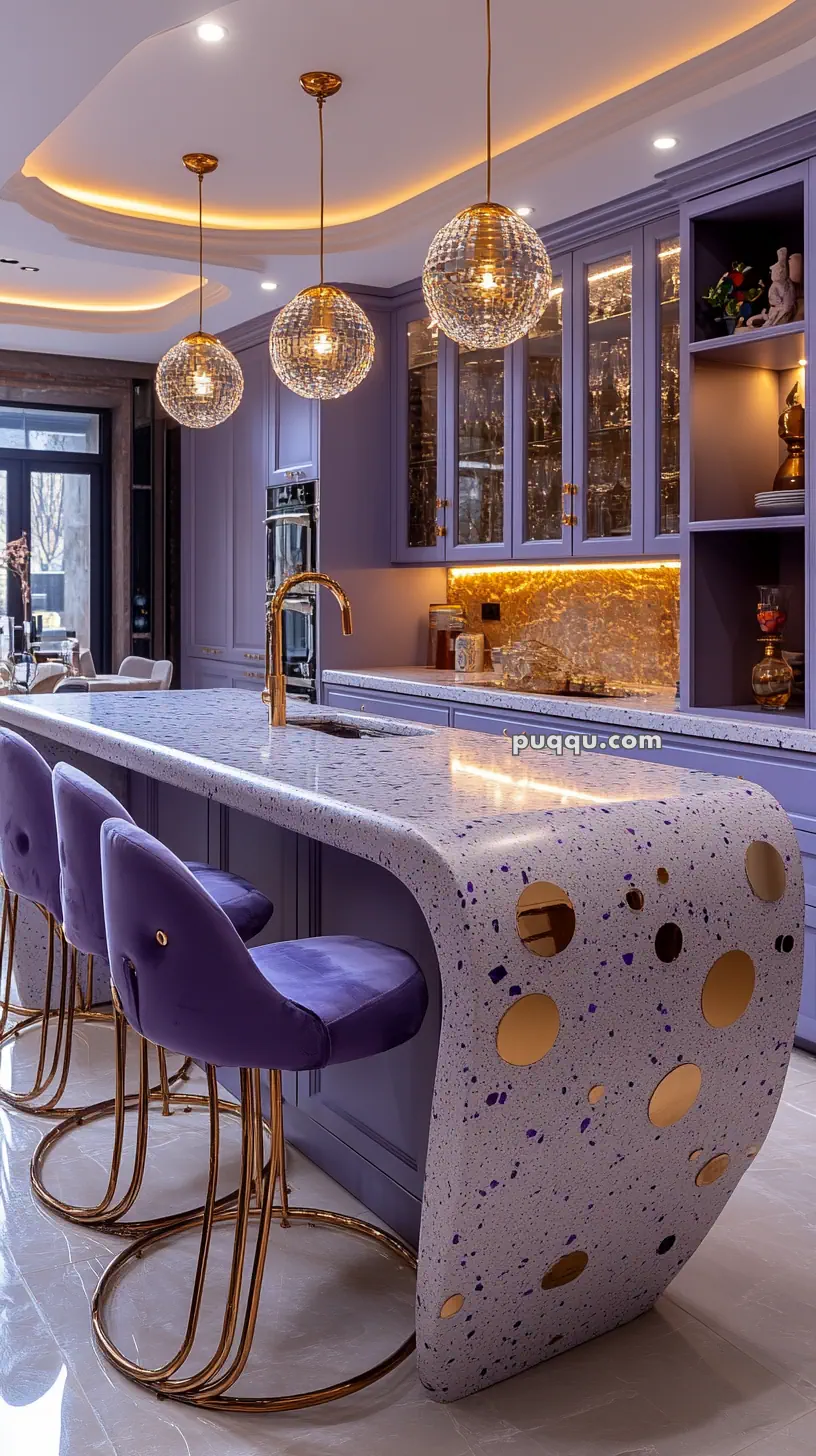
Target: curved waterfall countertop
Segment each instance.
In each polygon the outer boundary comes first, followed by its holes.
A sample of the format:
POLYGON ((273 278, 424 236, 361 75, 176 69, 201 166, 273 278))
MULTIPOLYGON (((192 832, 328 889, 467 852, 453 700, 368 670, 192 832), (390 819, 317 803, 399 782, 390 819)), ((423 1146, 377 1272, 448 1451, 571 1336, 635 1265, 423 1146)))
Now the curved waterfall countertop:
POLYGON ((417 1292, 418 1373, 437 1399, 453 1401, 618 1325, 648 1309, 710 1229, 769 1130, 788 1065, 801 981, 805 905, 796 836, 783 810, 767 792, 751 783, 620 758, 513 755, 506 739, 289 706, 293 719, 340 717, 367 728, 390 727, 394 736, 339 740, 301 725, 269 730, 261 700, 243 690, 0 700, 0 722, 226 803, 385 866, 412 891, 433 934, 443 987, 442 1024, 424 1191, 417 1292))
POLYGON ((816 753, 816 730, 803 727, 793 713, 774 713, 756 709, 683 710, 672 694, 656 692, 622 698, 597 698, 568 695, 551 695, 504 688, 492 672, 469 674, 419 667, 379 669, 323 670, 323 686, 404 695, 459 704, 463 707, 487 707, 515 714, 530 714, 672 734, 810 753, 816 753))

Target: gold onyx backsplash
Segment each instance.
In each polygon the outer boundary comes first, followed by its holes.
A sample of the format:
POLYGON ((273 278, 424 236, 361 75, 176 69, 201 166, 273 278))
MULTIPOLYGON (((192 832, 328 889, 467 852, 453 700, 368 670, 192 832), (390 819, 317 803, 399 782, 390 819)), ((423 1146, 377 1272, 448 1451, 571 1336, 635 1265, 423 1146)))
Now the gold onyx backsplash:
POLYGON ((635 685, 658 686, 673 691, 679 675, 679 569, 674 563, 602 566, 591 563, 567 566, 448 568, 447 600, 463 603, 469 631, 484 632, 488 644, 505 649, 532 637, 555 648, 568 659, 576 673, 635 685), (482 620, 482 602, 500 602, 500 621, 482 620))

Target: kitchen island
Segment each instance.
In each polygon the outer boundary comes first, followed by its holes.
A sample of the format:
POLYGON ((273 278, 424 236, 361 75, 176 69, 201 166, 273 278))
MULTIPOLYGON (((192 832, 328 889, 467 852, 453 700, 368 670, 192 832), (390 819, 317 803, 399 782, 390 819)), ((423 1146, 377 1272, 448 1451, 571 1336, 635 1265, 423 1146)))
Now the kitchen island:
POLYGON ((504 739, 290 704, 290 725, 270 730, 261 700, 242 691, 0 700, 0 721, 26 734, 50 759, 78 762, 122 797, 137 820, 177 851, 248 875, 274 898, 273 938, 347 932, 388 941, 414 953, 429 982, 430 1010, 420 1036, 396 1052, 326 1073, 287 1079, 287 1134, 402 1232, 420 1231, 417 1306, 418 1373, 435 1398, 453 1401, 629 1320, 651 1306, 710 1228, 767 1134, 782 1090, 801 987, 804 899, 800 857, 791 821, 769 793, 748 782, 621 758, 513 754, 504 739))

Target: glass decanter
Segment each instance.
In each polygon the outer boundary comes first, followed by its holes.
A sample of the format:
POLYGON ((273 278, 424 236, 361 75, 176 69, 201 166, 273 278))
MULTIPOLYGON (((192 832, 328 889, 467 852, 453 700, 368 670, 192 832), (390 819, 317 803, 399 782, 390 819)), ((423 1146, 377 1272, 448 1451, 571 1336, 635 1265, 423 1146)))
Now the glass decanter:
POLYGON ((790 698, 794 680, 794 673, 782 655, 781 649, 782 635, 767 634, 759 639, 764 648, 764 655, 752 670, 752 689, 755 701, 763 709, 775 711, 785 710, 790 698))

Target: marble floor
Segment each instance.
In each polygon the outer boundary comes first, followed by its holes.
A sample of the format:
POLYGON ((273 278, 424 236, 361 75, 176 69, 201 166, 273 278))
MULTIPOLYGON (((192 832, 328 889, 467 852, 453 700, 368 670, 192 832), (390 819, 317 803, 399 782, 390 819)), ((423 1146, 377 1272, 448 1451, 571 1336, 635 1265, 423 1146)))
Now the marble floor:
MULTIPOLYGON (((796 1052, 774 1129, 719 1222, 654 1311, 628 1326, 470 1399, 446 1407, 426 1399, 410 1362, 365 1393, 316 1410, 274 1417, 202 1413, 146 1394, 113 1371, 96 1351, 90 1337, 89 1298, 101 1270, 123 1241, 75 1228, 48 1215, 30 1195, 27 1170, 43 1124, 0 1107, 0 1453, 5 1456, 326 1456, 606 1456, 810 1456, 816 1448, 816 1057, 796 1052)), ((262 1336, 242 1388, 260 1390, 267 1370, 291 1390, 349 1374, 378 1359, 403 1339, 411 1320, 411 1280, 390 1258, 343 1236, 303 1229, 273 1236, 262 1310, 262 1336)), ((110 1313, 114 1333, 126 1348, 157 1364, 168 1353, 190 1285, 193 1251, 189 1237, 146 1258, 120 1287, 110 1313)), ((201 1114, 179 1112, 153 1126, 147 1184, 135 1214, 197 1202, 203 1191, 205 1131, 201 1114)), ((65 1198, 103 1185, 106 1126, 85 1126, 49 1163, 50 1185, 65 1198)), ((79 1097, 106 1096, 110 1053, 109 1032, 99 1028, 81 1031, 75 1088, 79 1097)), ((355 1212, 355 1202, 301 1156, 292 1154, 289 1173, 295 1201, 355 1212)), ((17 1082, 30 1050, 20 1047, 3 1055, 0 1080, 17 1082)), ((225 1134, 225 1187, 238 1162, 235 1131, 225 1134)), ((226 1242, 214 1249, 216 1275, 226 1267, 226 1242)))

